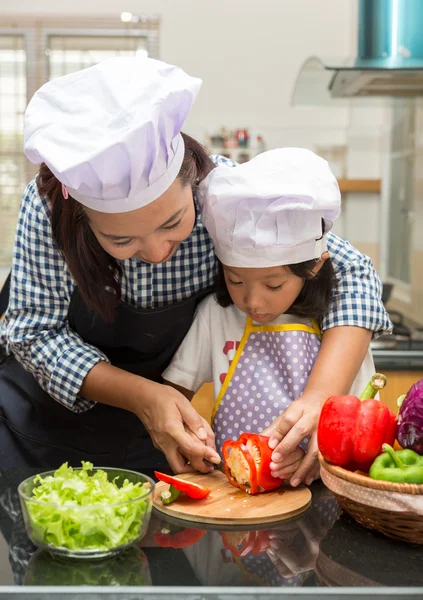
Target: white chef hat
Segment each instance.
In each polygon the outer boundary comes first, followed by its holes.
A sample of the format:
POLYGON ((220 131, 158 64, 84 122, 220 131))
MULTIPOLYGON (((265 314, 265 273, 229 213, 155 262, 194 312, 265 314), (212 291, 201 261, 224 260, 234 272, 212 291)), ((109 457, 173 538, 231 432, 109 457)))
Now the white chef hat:
POLYGON ((135 56, 112 58, 86 69, 48 82, 35 93, 26 110, 24 125, 24 152, 32 163, 45 162, 60 182, 65 185, 72 197, 89 208, 108 213, 127 212, 147 205, 165 192, 177 177, 184 158, 184 143, 180 133, 191 107, 202 84, 201 80, 188 75, 180 68, 149 58, 135 56))
POLYGON ((322 235, 322 219, 325 224, 325 232, 329 231, 340 212, 341 203, 339 186, 326 161, 310 151, 302 148, 280 148, 263 153, 243 164, 233 167, 222 164, 214 169, 200 185, 198 196, 202 212, 202 219, 213 240, 216 254, 224 265, 238 267, 268 267, 298 263, 317 258, 327 249, 326 235, 322 235))

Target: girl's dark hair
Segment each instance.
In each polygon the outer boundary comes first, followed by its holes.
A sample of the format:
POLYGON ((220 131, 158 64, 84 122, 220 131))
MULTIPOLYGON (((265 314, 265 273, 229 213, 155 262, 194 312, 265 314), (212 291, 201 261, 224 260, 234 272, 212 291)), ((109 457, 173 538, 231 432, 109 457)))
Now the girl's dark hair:
MULTIPOLYGON (((81 295, 87 306, 94 311, 105 321, 113 321, 116 307, 121 298, 121 283, 123 271, 120 263, 102 248, 91 229, 84 206, 69 196, 65 201, 61 184, 44 162, 40 167, 36 180, 40 196, 45 197, 51 201, 51 222, 53 239, 63 256, 81 295)), ((194 191, 202 179, 215 167, 204 147, 190 136, 182 133, 185 145, 185 156, 178 177, 184 187, 190 185, 194 191)))
MULTIPOLYGON (((291 306, 286 312, 301 317, 315 318, 318 319, 326 313, 334 297, 336 290, 336 278, 333 266, 329 257, 315 275, 312 270, 316 265, 316 260, 311 260, 296 264, 286 266, 294 275, 304 280, 304 285, 299 295, 291 306)), ((233 304, 233 303, 226 285, 222 263, 219 262, 218 272, 216 280, 216 290, 215 295, 218 302, 222 307, 227 307, 233 304)), ((324 235, 325 229, 324 223, 322 219, 322 229, 324 235)))

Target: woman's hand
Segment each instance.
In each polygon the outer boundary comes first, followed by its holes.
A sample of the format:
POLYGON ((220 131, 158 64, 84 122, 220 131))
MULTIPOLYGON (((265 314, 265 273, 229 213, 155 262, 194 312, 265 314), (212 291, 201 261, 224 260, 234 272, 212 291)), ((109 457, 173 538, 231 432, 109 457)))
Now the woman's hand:
POLYGON ((148 401, 141 402, 136 413, 151 436, 154 446, 164 453, 173 471, 179 473, 195 470, 207 473, 213 468, 203 461, 220 464, 220 458, 215 449, 214 436, 209 424, 201 417, 182 394, 172 387, 155 383, 150 383, 154 387, 148 401), (186 465, 188 460, 191 465, 186 465))
POLYGON ((84 381, 81 391, 82 397, 127 410, 138 416, 151 436, 154 446, 164 453, 173 471, 179 473, 194 469, 204 472, 209 472, 209 466, 204 461, 219 464, 220 458, 215 449, 213 433, 209 425, 196 411, 182 394, 172 387, 154 382, 125 371, 101 361, 91 369, 84 381), (187 466, 187 459, 192 464, 187 466))

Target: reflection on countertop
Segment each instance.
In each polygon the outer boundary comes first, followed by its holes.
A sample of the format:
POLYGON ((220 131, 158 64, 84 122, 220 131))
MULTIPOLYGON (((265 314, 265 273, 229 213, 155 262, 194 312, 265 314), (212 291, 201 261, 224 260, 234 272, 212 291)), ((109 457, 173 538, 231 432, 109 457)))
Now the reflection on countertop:
POLYGON ((315 481, 311 487, 313 497, 311 507, 300 517, 284 521, 275 526, 254 530, 246 530, 207 526, 184 521, 163 519, 153 514, 147 534, 138 547, 134 546, 116 557, 95 561, 58 559, 34 547, 26 535, 16 491, 18 483, 29 474, 16 470, 0 470, 0 531, 9 549, 8 556, 0 556, 0 586, 10 583, 10 575, 16 586, 50 586, 53 593, 61 593, 55 586, 118 586, 122 590, 131 586, 142 587, 143 596, 148 597, 147 590, 155 586, 172 586, 172 595, 182 586, 188 586, 194 591, 206 590, 209 586, 218 587, 228 595, 232 589, 242 586, 248 595, 252 589, 314 587, 341 586, 423 586, 423 547, 396 542, 360 527, 355 522, 340 514, 339 507, 334 497, 321 481, 315 481))

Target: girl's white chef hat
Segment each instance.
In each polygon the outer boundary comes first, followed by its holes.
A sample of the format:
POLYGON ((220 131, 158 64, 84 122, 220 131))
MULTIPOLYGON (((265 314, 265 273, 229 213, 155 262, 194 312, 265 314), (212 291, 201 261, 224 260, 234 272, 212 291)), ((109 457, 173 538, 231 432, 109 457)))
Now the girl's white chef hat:
POLYGON ((180 132, 202 83, 200 79, 189 76, 180 68, 149 58, 135 56, 112 58, 86 69, 48 82, 35 93, 26 110, 24 124, 24 152, 32 163, 44 162, 75 199, 89 208, 108 213, 127 212, 147 205, 164 193, 177 177, 184 158, 184 143, 180 132))
POLYGON ((200 185, 198 196, 202 211, 202 219, 214 242, 216 254, 224 265, 238 267, 268 267, 298 263, 317 258, 327 249, 326 235, 322 235, 322 222, 325 226, 325 232, 329 231, 340 212, 341 202, 339 186, 326 161, 310 151, 302 148, 281 148, 262 153, 246 163, 233 167, 222 164, 214 169, 200 185))

